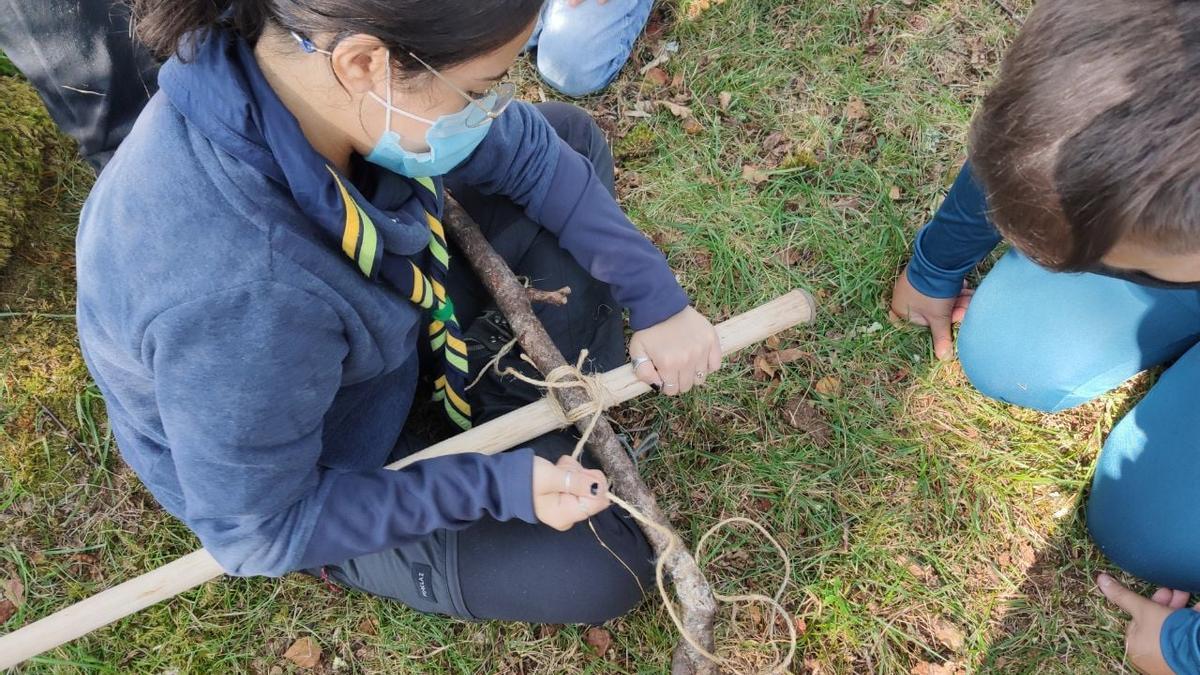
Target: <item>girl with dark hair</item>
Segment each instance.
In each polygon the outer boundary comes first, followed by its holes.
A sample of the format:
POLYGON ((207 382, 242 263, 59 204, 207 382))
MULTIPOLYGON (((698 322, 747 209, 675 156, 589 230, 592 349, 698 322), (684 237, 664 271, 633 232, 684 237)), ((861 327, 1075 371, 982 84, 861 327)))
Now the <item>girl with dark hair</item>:
POLYGON ((1200 3, 1193 0, 1042 0, 1032 12, 1003 63, 1000 77, 971 126, 971 158, 931 222, 917 235, 912 259, 894 286, 892 312, 931 329, 938 358, 952 356, 951 323, 962 321, 957 347, 964 372, 982 393, 1004 401, 1046 411, 1064 410, 1100 396, 1146 368, 1171 364, 1137 406, 1113 428, 1098 459, 1087 507, 1087 526, 1100 549, 1125 571, 1162 586, 1149 598, 1139 596, 1105 574, 1097 582, 1106 596, 1134 616, 1128 631, 1128 655, 1134 666, 1146 673, 1200 673, 1200 613, 1186 608, 1189 593, 1200 592, 1200 539, 1193 534, 1200 512, 1194 489, 1200 473, 1200 416, 1195 405, 1200 388, 1200 89, 1196 84, 1200 52, 1200 3), (1013 245, 973 293, 963 281, 1004 235, 1013 245))
MULTIPOLYGON (((499 455, 466 454, 430 460, 393 473, 382 466, 416 449, 408 418, 417 396, 433 397, 437 413, 461 428, 484 422, 540 397, 534 388, 488 374, 473 388, 466 387, 512 333, 445 236, 440 223, 447 185, 513 269, 542 287, 574 290, 566 307, 541 306, 537 314, 569 360, 587 348, 592 370, 610 369, 624 363, 623 305, 634 330, 629 347, 640 377, 670 395, 684 392, 721 364, 712 324, 694 310, 659 252, 633 226, 613 200, 613 165, 602 136, 584 112, 566 105, 532 106, 515 100, 505 74, 533 30, 542 0, 135 0, 138 37, 164 58, 157 93, 96 183, 83 211, 78 239, 79 333, 85 359, 108 404, 109 418, 123 456, 163 506, 186 523, 229 574, 274 576, 301 569, 427 611, 463 617, 551 622, 600 622, 628 611, 652 581, 650 548, 634 522, 608 505, 606 480, 586 455, 582 465, 570 459, 574 438, 562 431, 499 455), (589 518, 614 557, 580 522, 589 518)), ((511 354, 500 365, 522 366, 511 354)))

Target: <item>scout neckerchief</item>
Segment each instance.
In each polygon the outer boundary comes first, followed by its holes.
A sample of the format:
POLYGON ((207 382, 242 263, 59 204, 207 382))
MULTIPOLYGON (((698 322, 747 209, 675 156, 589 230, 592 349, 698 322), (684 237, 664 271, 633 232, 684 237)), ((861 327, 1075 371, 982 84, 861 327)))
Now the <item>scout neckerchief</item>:
MULTIPOLYGON (((260 70, 250 45, 225 30, 215 30, 198 43, 192 60, 185 64, 172 58, 160 73, 160 84, 172 101, 195 113, 188 118, 223 150, 286 188, 303 214, 321 231, 322 239, 342 249, 367 279, 387 283, 428 314, 430 342, 443 367, 436 383, 435 397, 443 403, 446 412, 456 424, 466 429, 471 423, 471 410, 463 395, 467 372, 466 350, 452 303, 445 293, 449 262, 440 216, 442 208, 440 179, 409 179, 386 172, 380 182, 404 181, 413 195, 396 196, 398 202, 379 209, 312 147, 292 113, 285 107, 260 70)), ((284 236, 279 245, 286 248, 289 240, 284 236)))
POLYGON ((368 278, 383 277, 415 304, 429 312, 428 334, 433 355, 441 355, 442 373, 435 381, 434 400, 442 402, 446 413, 454 423, 464 429, 471 428, 471 408, 464 395, 468 374, 467 350, 451 299, 446 294, 445 285, 449 270, 449 258, 443 226, 439 218, 444 203, 436 182, 428 178, 415 179, 414 193, 422 206, 429 229, 429 270, 424 270, 408 257, 382 256, 376 228, 370 217, 359 205, 336 172, 327 167, 337 185, 344 205, 345 223, 342 235, 342 249, 368 278))

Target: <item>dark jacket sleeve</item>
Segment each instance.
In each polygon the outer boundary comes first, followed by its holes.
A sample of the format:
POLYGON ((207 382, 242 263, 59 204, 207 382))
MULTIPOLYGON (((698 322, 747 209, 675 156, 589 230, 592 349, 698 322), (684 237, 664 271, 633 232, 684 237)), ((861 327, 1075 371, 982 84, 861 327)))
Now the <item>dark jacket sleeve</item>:
POLYGON ((930 222, 918 232, 914 242, 912 257, 908 267, 908 279, 916 290, 928 296, 939 298, 949 298, 957 296, 966 277, 999 242, 1001 237, 988 219, 986 198, 980 186, 973 176, 968 161, 960 171, 948 194, 930 222))
POLYGON ((163 311, 149 323, 142 341, 142 360, 151 369, 168 452, 153 470, 175 471, 185 503, 184 520, 223 568, 231 574, 276 576, 309 565, 380 550, 440 528, 461 528, 487 514, 499 519, 522 518, 533 523, 531 451, 489 456, 470 454, 436 460, 399 471, 336 472, 321 467, 323 418, 341 384, 341 364, 348 351, 340 318, 326 302, 303 291, 271 281, 261 281, 210 294, 163 311))
POLYGON ((630 324, 636 331, 656 324, 686 308, 690 302, 661 253, 632 223, 596 175, 591 163, 558 137, 553 127, 534 106, 516 101, 495 122, 478 150, 451 175, 485 193, 505 195, 526 210, 530 217, 558 237, 561 245, 595 278, 610 285, 617 302, 630 309, 630 324))

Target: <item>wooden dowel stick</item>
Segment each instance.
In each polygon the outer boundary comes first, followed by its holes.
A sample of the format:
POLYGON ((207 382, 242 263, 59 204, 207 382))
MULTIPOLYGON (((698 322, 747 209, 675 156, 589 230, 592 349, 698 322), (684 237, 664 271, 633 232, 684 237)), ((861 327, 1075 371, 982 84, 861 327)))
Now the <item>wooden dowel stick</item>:
MULTIPOLYGON (((464 452, 492 454, 514 447, 518 444, 563 427, 563 423, 551 403, 543 399, 408 456, 387 466, 392 469, 400 469, 414 462, 440 456, 464 452)), ((729 319, 716 326, 722 353, 728 355, 757 343, 783 330, 812 320, 815 306, 811 296, 804 290, 793 290, 767 303, 729 319)), ((625 402, 650 391, 650 387, 638 379, 628 363, 600 375, 601 381, 611 394, 613 405, 625 402)))
MULTIPOLYGON (((205 549, 200 549, 163 566, 72 605, 31 624, 0 637, 0 669, 10 668, 26 660, 222 575, 224 571, 205 549)), ((495 454, 564 426, 562 420, 547 401, 541 400, 429 447, 387 467, 394 470, 431 457, 468 452, 495 454)), ((759 307, 729 319, 716 327, 723 353, 728 354, 759 342, 776 333, 812 319, 815 305, 807 292, 794 290, 759 307)), ((601 375, 602 380, 611 393, 613 405, 627 401, 649 391, 649 387, 639 381, 627 364, 601 375)))

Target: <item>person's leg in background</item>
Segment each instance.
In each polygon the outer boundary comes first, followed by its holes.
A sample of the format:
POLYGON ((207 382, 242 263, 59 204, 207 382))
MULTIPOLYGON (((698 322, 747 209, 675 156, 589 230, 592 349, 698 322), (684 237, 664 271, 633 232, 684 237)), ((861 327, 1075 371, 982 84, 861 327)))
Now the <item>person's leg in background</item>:
POLYGON ((1087 523, 1093 539, 1109 559, 1126 572, 1158 585, 1193 593, 1200 592, 1200 541, 1194 531, 1200 519, 1200 501, 1196 497, 1200 481, 1200 351, 1199 346, 1192 348, 1167 369, 1143 399, 1112 430, 1098 459, 1087 508, 1087 523))
POLYGON ((1056 411, 1079 405, 1114 388, 1138 372, 1178 357, 1200 338, 1200 304, 1197 291, 1150 288, 1102 275, 1051 273, 1013 250, 1000 259, 981 283, 970 304, 958 335, 958 353, 964 372, 976 388, 991 398, 1044 411, 1056 411))
POLYGON ((157 63, 146 50, 134 42, 131 36, 129 10, 120 0, 0 0, 0 48, 37 90, 57 125, 78 142, 82 156, 99 172, 128 133, 146 103, 157 88, 157 63))
POLYGON ((541 77, 556 90, 568 96, 579 97, 594 93, 606 87, 615 77, 629 57, 634 43, 648 20, 654 0, 608 0, 602 4, 597 0, 582 0, 575 6, 568 0, 547 0, 530 46, 537 48, 536 63, 541 77))

